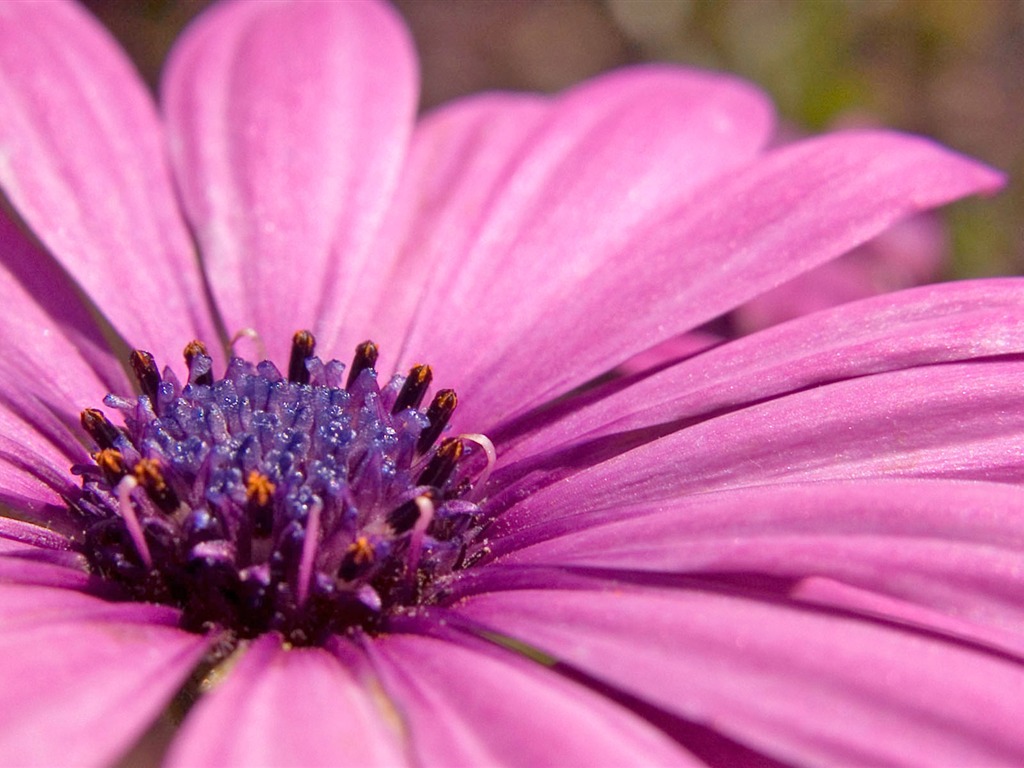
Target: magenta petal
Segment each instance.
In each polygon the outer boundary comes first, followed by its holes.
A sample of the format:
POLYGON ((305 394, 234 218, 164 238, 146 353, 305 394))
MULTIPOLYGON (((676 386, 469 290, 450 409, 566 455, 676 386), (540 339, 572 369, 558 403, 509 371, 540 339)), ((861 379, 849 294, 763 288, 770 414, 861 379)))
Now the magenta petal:
POLYGON ((515 458, 609 434, 680 421, 689 421, 795 391, 843 379, 925 365, 1024 352, 1024 281, 1013 278, 956 282, 918 288, 845 305, 730 342, 575 411, 553 425, 537 421, 538 431, 502 441, 502 461, 507 468, 515 458))
MULTIPOLYGON (((444 253, 438 289, 425 293, 405 351, 404 362, 429 359, 441 376, 457 377, 471 404, 479 383, 466 365, 480 357, 501 356, 507 345, 520 337, 522 327, 571 297, 577 303, 576 284, 614 258, 621 246, 654 221, 688 202, 704 182, 748 161, 761 149, 771 127, 771 109, 761 94, 733 78, 669 67, 640 67, 618 71, 575 88, 552 101, 545 115, 536 110, 523 116, 522 135, 513 137, 509 123, 494 142, 485 134, 462 133, 469 162, 462 162, 454 193, 440 205, 430 198, 404 197, 419 206, 407 235, 408 248, 425 243, 428 252, 444 253), (442 223, 457 217, 462 230, 451 245, 446 241, 448 228, 434 229, 430 221, 440 213, 442 223), (444 316, 445 322, 427 320, 444 316)), ((441 169, 451 149, 450 125, 461 131, 479 115, 459 104, 434 116, 422 129, 438 152, 441 169)), ((510 109, 506 120, 518 122, 522 108, 510 109)), ((405 183, 424 184, 412 174, 405 183)))
POLYGON ((207 638, 183 632, 172 625, 174 611, 161 607, 132 604, 113 604, 66 589, 0 585, 0 686, 0 762, 6 765, 112 765, 159 715, 206 651, 207 638))
POLYGON ((635 502, 651 501, 722 488, 761 485, 779 482, 895 476, 942 477, 1020 482, 1024 477, 1020 459, 1020 436, 1024 426, 1024 364, 1017 362, 982 362, 917 368, 836 383, 785 396, 698 423, 585 470, 533 493, 508 511, 493 529, 494 534, 515 532, 532 523, 635 502))
POLYGON ((165 74, 163 91, 173 157, 185 207, 194 228, 229 335, 249 326, 261 333, 273 360, 286 360, 292 333, 311 327, 329 353, 357 277, 371 255, 370 247, 398 175, 412 121, 416 95, 416 72, 411 44, 392 10, 382 3, 262 3, 228 4, 203 15, 176 44, 165 74))
POLYGON ((0 101, 5 105, 0 134, 4 162, 0 164, 0 184, 18 212, 126 339, 166 360, 177 359, 185 342, 196 336, 216 340, 189 234, 179 216, 164 156, 162 133, 150 97, 125 56, 89 14, 72 3, 10 3, 0 11, 0 101))
POLYGON ((574 278, 570 299, 516 289, 514 297, 485 294, 490 300, 477 302, 474 332, 458 324, 458 339, 443 349, 447 366, 473 387, 461 416, 484 429, 502 416, 511 416, 598 375, 633 354, 728 311, 744 301, 854 247, 908 215, 975 192, 991 190, 1002 181, 998 174, 925 140, 897 134, 863 132, 830 135, 779 149, 720 179, 668 215, 635 228, 629 238, 609 244, 602 259, 574 278), (500 327, 502 344, 494 344, 492 332, 500 327))
POLYGON ((536 663, 505 653, 482 652, 450 642, 411 635, 390 635, 373 642, 373 655, 383 670, 383 682, 401 709, 408 727, 416 764, 430 766, 484 766, 703 765, 696 759, 632 712, 536 663))
POLYGON ((382 251, 392 253, 392 259, 378 258, 365 273, 359 291, 367 300, 352 307, 353 315, 345 320, 346 327, 361 340, 360 333, 371 334, 386 356, 386 369, 401 363, 408 336, 419 321, 432 324, 431 313, 437 311, 437 298, 445 295, 459 273, 476 230, 475 222, 493 207, 493 197, 509 172, 509 164, 526 152, 537 125, 550 113, 549 99, 532 94, 490 94, 460 100, 433 112, 417 123, 384 234, 389 239, 382 251))
POLYGON ((255 640, 219 686, 203 698, 189 714, 170 750, 167 766, 281 766, 394 765, 403 764, 400 739, 387 725, 370 693, 336 657, 324 649, 284 649, 278 636, 266 635, 255 640))
POLYGON ((767 486, 699 494, 656 504, 620 507, 595 517, 577 516, 551 526, 545 541, 543 524, 515 536, 516 541, 538 541, 503 558, 502 565, 526 564, 694 574, 751 573, 794 579, 819 576, 935 608, 952 616, 1018 633, 1017 650, 1024 651, 1024 610, 1018 597, 1024 592, 1024 574, 1016 566, 1024 554, 1024 498, 1016 486, 990 483, 912 479, 860 480, 853 482, 825 482, 767 486))
POLYGON ((1024 693, 1024 669, 1020 664, 967 646, 842 615, 822 613, 789 604, 765 603, 741 597, 670 590, 645 590, 610 584, 604 591, 527 590, 479 595, 458 609, 488 629, 517 639, 597 678, 781 760, 801 764, 895 764, 972 765, 1017 764, 1024 760, 1024 739, 1019 728, 1020 700, 1024 693))
POLYGON ((70 541, 65 537, 45 528, 25 522, 0 516, 0 582, 7 582, 82 589, 88 586, 90 578, 85 569, 85 561, 82 556, 70 550, 70 541))

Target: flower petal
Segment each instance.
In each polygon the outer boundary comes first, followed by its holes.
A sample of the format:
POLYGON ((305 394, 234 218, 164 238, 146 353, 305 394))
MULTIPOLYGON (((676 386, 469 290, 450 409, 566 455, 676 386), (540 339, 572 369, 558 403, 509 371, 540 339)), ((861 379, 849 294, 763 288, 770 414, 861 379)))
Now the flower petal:
POLYGON ((6 308, 5 320, 0 326, 0 345, 5 351, 5 363, 0 369, 0 500, 17 508, 39 511, 47 505, 61 505, 60 494, 71 486, 67 468, 88 458, 81 442, 84 436, 78 420, 81 409, 99 404, 110 389, 128 390, 123 371, 114 361, 95 322, 82 304, 65 275, 8 218, 0 212, 0 304, 6 308))
POLYGON ((187 230, 180 218, 163 152, 162 135, 150 97, 125 56, 87 12, 71 3, 10 3, 0 8, 0 100, 6 107, 0 126, 0 182, 9 200, 48 249, 131 344, 148 349, 163 360, 177 359, 189 338, 216 339, 198 267, 187 230))
POLYGON ((89 586, 90 578, 85 569, 85 560, 80 554, 70 551, 70 541, 65 537, 46 528, 10 518, 0 517, 0 582, 83 589, 89 586))
POLYGON ((364 275, 359 294, 368 298, 354 305, 345 325, 356 338, 371 335, 387 357, 388 364, 403 365, 403 351, 415 323, 435 323, 430 313, 437 311, 437 296, 445 296, 461 270, 479 218, 490 206, 514 159, 523 154, 540 122, 549 115, 549 99, 532 94, 489 93, 463 99, 431 113, 417 124, 384 234, 391 239, 364 275))
POLYGON ((620 507, 593 516, 577 515, 546 526, 542 524, 515 536, 517 543, 536 542, 501 558, 502 565, 541 565, 694 574, 757 574, 795 580, 810 577, 828 577, 859 588, 929 606, 947 614, 1018 635, 1012 646, 1024 656, 1024 611, 1019 598, 1024 589, 1024 574, 1018 566, 1024 555, 1024 499, 1015 485, 927 479, 863 479, 852 482, 800 483, 705 493, 655 504, 620 507))
POLYGON ((285 650, 278 636, 266 635, 254 640, 224 681, 210 693, 203 697, 187 717, 170 750, 165 764, 169 766, 277 766, 396 765, 404 762, 398 737, 386 728, 369 693, 339 659, 324 649, 304 648, 285 650))
POLYGON ((0 761, 7 765, 109 765, 116 761, 163 710, 205 652, 209 640, 201 636, 186 633, 173 626, 174 612, 163 607, 133 604, 114 604, 67 589, 0 584, 0 659, 0 750, 0 761))
POLYGON ((370 248, 397 178, 416 104, 416 73, 411 43, 393 11, 383 3, 263 3, 227 4, 203 15, 180 40, 168 61, 163 87, 172 151, 185 208, 192 223, 229 334, 251 326, 262 335, 273 359, 286 362, 291 336, 298 329, 311 328, 328 350, 352 295, 353 279, 372 256, 370 248))
POLYGON ((412 635, 393 634, 372 642, 373 657, 383 669, 384 682, 407 719, 416 764, 454 766, 491 765, 556 766, 633 765, 704 765, 638 716, 537 663, 488 649, 474 649, 447 641, 412 635))
MULTIPOLYGON (((511 417, 594 378, 630 356, 726 312, 746 300, 868 240, 901 218, 971 193, 994 189, 1001 181, 999 174, 924 140, 892 133, 863 132, 831 135, 778 149, 704 188, 704 192, 657 219, 640 221, 627 238, 610 238, 609 246, 585 264, 570 258, 576 269, 571 294, 523 290, 524 281, 514 282, 514 294, 500 295, 488 291, 475 298, 472 328, 453 324, 459 336, 443 346, 445 370, 457 371, 463 390, 473 390, 462 411, 464 421, 486 430, 496 419, 511 417), (497 344, 494 329, 502 329, 497 344)), ((569 258, 558 250, 559 243, 547 242, 547 251, 536 258, 545 265, 569 258)), ((607 207, 603 190, 593 191, 607 207)), ((562 244, 574 252, 577 242, 562 244)))
POLYGON ((458 612, 479 622, 484 629, 516 639, 597 679, 722 733, 780 760, 800 764, 1015 764, 1024 759, 1024 744, 1019 727, 1019 702, 1024 692, 1024 667, 970 647, 844 615, 823 613, 792 604, 763 602, 736 596, 609 584, 604 590, 563 591, 538 589, 484 594, 466 601, 458 612))
POLYGON ((531 523, 629 503, 658 500, 715 489, 797 481, 895 476, 964 478, 1019 483, 1024 475, 1019 456, 1024 417, 1023 363, 1016 361, 980 361, 904 370, 844 381, 803 391, 717 416, 636 448, 534 492, 506 512, 491 529, 494 536, 519 531, 531 523))
POLYGON ((607 435, 678 422, 693 421, 752 403, 847 378, 938 363, 1024 352, 1024 280, 1012 278, 955 282, 913 289, 852 303, 806 317, 731 342, 582 407, 566 404, 564 418, 556 422, 550 415, 524 422, 516 433, 491 435, 501 444, 503 465, 509 469, 517 458, 607 435))
POLYGON ((481 128, 480 113, 493 105, 493 122, 500 122, 501 106, 488 97, 437 112, 417 130, 417 143, 429 162, 418 162, 402 183, 425 190, 425 195, 405 194, 398 201, 415 206, 403 246, 438 254, 437 288, 425 291, 412 324, 403 362, 428 359, 444 378, 458 376, 460 390, 470 395, 483 384, 467 374, 468 349, 495 356, 519 338, 520 324, 562 301, 580 278, 600 268, 639 230, 690 200, 696 190, 709 179, 748 161, 764 145, 771 127, 771 109, 763 96, 746 84, 724 76, 667 67, 650 66, 620 70, 573 89, 551 102, 545 111, 510 107, 494 141, 481 128), (430 190, 436 189, 440 177, 454 180, 440 205, 430 190), (515 317, 492 322, 498 305, 516 307, 515 317), (454 175, 444 166, 460 151, 460 171, 454 175), (450 245, 448 234, 457 220, 460 230, 450 245), (522 118, 520 136, 510 134, 522 118), (438 216, 443 226, 432 226, 438 216))

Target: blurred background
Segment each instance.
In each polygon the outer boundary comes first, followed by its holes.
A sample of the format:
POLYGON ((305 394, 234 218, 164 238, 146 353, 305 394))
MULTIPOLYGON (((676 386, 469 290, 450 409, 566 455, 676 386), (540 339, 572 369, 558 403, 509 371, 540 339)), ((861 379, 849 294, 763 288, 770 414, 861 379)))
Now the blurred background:
MULTIPOLYGON (((965 201, 946 210, 953 253, 944 277, 952 278, 1024 272, 1024 0, 393 0, 410 27, 421 54, 423 110, 467 93, 493 88, 557 91, 601 71, 633 62, 668 61, 733 72, 759 84, 774 98, 781 119, 796 134, 854 125, 883 125, 926 135, 1006 171, 1011 178, 1007 189, 994 200, 965 201)), ((208 3, 204 0, 86 0, 86 4, 123 44, 154 88, 163 58, 180 29, 208 3)))

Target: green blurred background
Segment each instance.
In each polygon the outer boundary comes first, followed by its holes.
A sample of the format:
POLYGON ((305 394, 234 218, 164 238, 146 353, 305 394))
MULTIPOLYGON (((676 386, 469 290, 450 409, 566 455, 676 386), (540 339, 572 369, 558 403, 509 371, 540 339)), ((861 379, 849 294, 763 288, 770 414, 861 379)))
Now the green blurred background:
MULTIPOLYGON (((630 62, 670 61, 734 72, 761 85, 775 100, 782 120, 798 131, 817 131, 849 125, 884 125, 927 135, 1006 171, 1011 178, 1007 189, 995 199, 959 203, 946 212, 954 246, 949 278, 1024 272, 1024 0, 564 0, 394 0, 410 26, 421 54, 423 76, 422 105, 424 109, 472 91, 497 88, 555 91, 601 71, 630 62)), ((86 5, 113 31, 154 86, 166 51, 182 27, 208 3, 203 0, 87 0, 86 5)))

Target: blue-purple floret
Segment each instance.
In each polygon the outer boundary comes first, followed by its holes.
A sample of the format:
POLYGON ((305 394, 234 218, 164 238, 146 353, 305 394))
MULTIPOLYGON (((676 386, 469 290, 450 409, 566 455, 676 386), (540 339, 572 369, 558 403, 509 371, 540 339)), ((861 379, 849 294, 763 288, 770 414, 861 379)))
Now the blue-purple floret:
POLYGON ((183 387, 169 368, 163 371, 154 402, 145 393, 132 399, 109 395, 105 405, 121 412, 125 427, 93 437, 122 463, 115 469, 97 455, 97 464, 75 468, 83 477, 82 495, 71 504, 83 519, 85 554, 95 572, 120 586, 128 597, 172 604, 182 609, 184 626, 199 631, 221 628, 245 637, 276 629, 297 644, 319 643, 330 633, 359 628, 375 632, 391 613, 436 599, 445 581, 480 546, 478 508, 470 499, 482 456, 468 443, 444 478, 427 487, 418 481, 439 448, 419 445, 421 433, 431 424, 425 409, 409 408, 390 413, 406 377, 396 376, 379 389, 374 369, 365 369, 345 388, 344 364, 307 357, 308 384, 289 380, 271 363, 231 359, 224 377, 209 383, 210 358, 201 353, 189 361, 189 381, 183 387))

